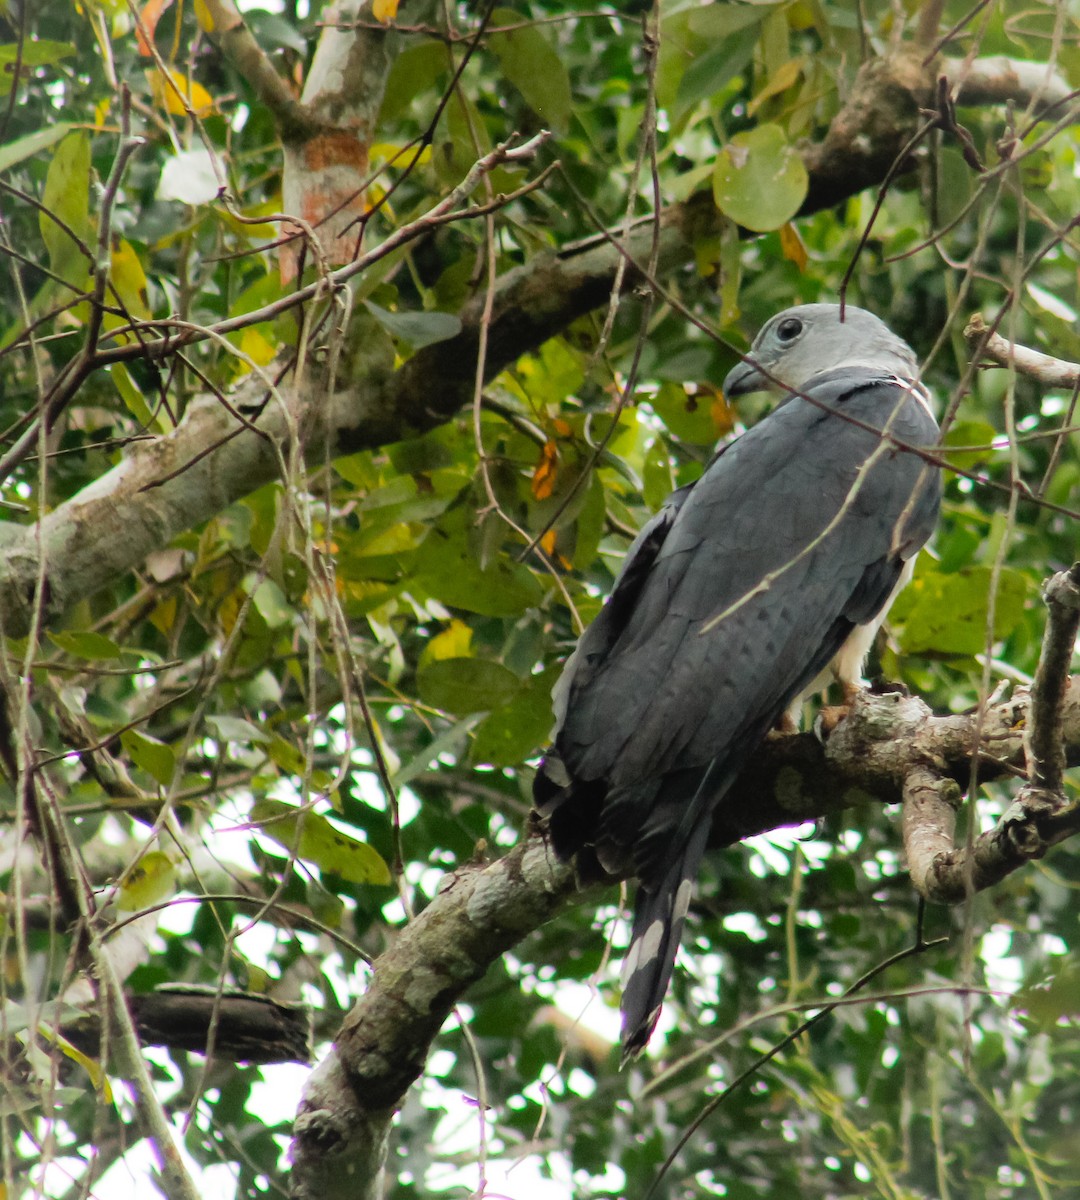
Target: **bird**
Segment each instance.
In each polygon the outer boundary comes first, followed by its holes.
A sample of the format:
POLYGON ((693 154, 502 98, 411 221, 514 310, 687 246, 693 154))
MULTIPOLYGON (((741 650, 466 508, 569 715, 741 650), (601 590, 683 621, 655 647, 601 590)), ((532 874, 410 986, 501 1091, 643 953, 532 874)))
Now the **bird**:
POLYGON ((533 780, 534 804, 555 854, 574 861, 581 881, 637 878, 630 946, 623 960, 622 1037, 623 1064, 645 1050, 670 983, 692 892, 717 806, 740 803, 732 787, 743 765, 788 711, 834 676, 850 697, 860 686, 865 657, 895 595, 911 576, 916 555, 936 527, 942 482, 931 450, 940 435, 914 351, 874 314, 852 305, 813 303, 784 309, 767 322, 722 385, 726 398, 770 390, 779 402, 752 428, 720 446, 697 481, 675 491, 632 541, 606 603, 581 636, 552 692, 555 732, 533 780))

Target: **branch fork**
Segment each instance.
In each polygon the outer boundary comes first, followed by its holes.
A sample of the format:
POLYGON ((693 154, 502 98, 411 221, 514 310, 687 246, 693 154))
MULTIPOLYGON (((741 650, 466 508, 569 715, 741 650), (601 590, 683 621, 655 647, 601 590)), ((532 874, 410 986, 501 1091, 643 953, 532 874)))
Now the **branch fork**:
POLYGON ((1080 562, 1050 578, 1043 590, 1049 616, 1023 734, 1028 781, 995 825, 962 848, 954 845, 955 818, 961 799, 958 785, 932 764, 913 767, 905 776, 903 788, 903 836, 910 874, 917 889, 927 901, 953 904, 997 883, 1015 869, 1044 856, 1053 845, 1080 831, 1080 801, 1069 800, 1064 789, 1065 752, 1064 709, 1074 684, 1068 675, 1080 623, 1080 567, 1080 562))

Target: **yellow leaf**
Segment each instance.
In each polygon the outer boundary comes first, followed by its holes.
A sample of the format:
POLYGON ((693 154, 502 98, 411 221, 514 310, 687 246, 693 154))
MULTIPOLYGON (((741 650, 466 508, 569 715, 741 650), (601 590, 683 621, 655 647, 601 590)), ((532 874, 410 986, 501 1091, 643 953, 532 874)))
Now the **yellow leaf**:
POLYGON ((372 12, 375 19, 381 23, 386 24, 393 20, 396 16, 399 2, 399 0, 374 0, 372 7, 372 12))
POLYGON ((148 281, 141 262, 133 246, 125 239, 121 239, 111 252, 110 281, 122 303, 132 317, 148 319, 152 316, 148 302, 148 281))
POLYGON ((796 227, 789 221, 780 228, 780 240, 782 252, 786 259, 795 263, 800 272, 805 271, 808 261, 808 253, 796 227))
POLYGON ((223 598, 218 608, 217 615, 220 628, 227 634, 231 632, 238 618, 243 604, 246 600, 246 596, 241 589, 235 589, 223 598))
POLYGON ((381 161, 402 168, 428 164, 433 156, 429 145, 419 149, 414 145, 406 147, 397 143, 378 142, 372 144, 369 150, 369 158, 372 163, 381 161))
POLYGON ((205 0, 194 0, 194 9, 197 21, 199 25, 206 33, 213 33, 215 30, 215 25, 212 13, 208 7, 205 0))
POLYGON ((246 354, 258 365, 262 366, 272 361, 276 353, 276 348, 264 335, 254 328, 249 327, 242 332, 239 341, 239 348, 246 354))
POLYGON ((759 107, 768 99, 789 89, 797 80, 805 65, 805 58, 798 57, 787 61, 779 66, 766 84, 761 90, 748 104, 747 111, 749 115, 754 115, 759 107))
POLYGON ((444 659, 466 657, 471 656, 472 628, 457 618, 451 620, 449 627, 441 632, 429 641, 423 656, 428 662, 444 659))
POLYGON ((175 628, 178 609, 178 602, 175 596, 171 595, 168 599, 162 601, 151 611, 148 618, 151 624, 164 636, 170 636, 175 628))
POLYGON ((63 1054, 83 1067, 87 1072, 95 1088, 100 1091, 107 1102, 113 1103, 113 1095, 110 1083, 106 1074, 98 1061, 88 1056, 76 1047, 54 1029, 42 1025, 37 1028, 39 1036, 57 1046, 63 1054))
POLYGON ((134 867, 125 874, 121 881, 117 905, 120 910, 130 912, 141 911, 174 894, 176 883, 175 865, 166 853, 159 851, 153 851, 144 855, 134 867))
POLYGON ((158 68, 148 74, 151 91, 156 103, 172 115, 184 115, 190 110, 194 116, 201 118, 211 115, 214 110, 214 99, 204 87, 172 68, 167 68, 168 79, 162 69, 158 68))

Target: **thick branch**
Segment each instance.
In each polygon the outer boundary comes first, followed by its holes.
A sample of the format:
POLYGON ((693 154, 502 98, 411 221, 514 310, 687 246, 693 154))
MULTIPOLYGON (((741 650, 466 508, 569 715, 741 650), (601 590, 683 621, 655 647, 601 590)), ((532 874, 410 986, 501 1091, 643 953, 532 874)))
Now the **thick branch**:
MULTIPOLYGON (((21 637, 29 628, 40 544, 47 562, 44 625, 54 623, 70 606, 122 576, 180 532, 197 525, 279 475, 281 461, 277 448, 285 445, 290 423, 306 430, 308 457, 313 460, 373 448, 425 431, 453 416, 471 397, 483 304, 479 299, 462 311, 462 331, 454 338, 424 349, 389 378, 366 377, 327 400, 325 381, 313 372, 302 393, 283 385, 278 399, 265 404, 261 382, 250 378, 234 403, 238 412, 262 411, 254 423, 246 415, 243 422, 212 400, 195 405, 175 432, 152 443, 139 443, 122 463, 41 519, 39 528, 0 526, 0 633, 21 637)), ((543 257, 502 277, 495 292, 486 363, 489 377, 601 303, 609 293, 620 253, 607 242, 567 258, 543 257)), ((702 203, 676 208, 661 229, 660 271, 668 272, 692 257, 694 237, 709 209, 702 203)), ((652 230, 644 228, 629 236, 626 251, 634 257, 646 257, 652 230)), ((626 273, 626 288, 640 281, 633 271, 626 273)))
MULTIPOLYGON (((1052 62, 1043 63, 996 56, 976 59, 964 68, 962 59, 954 62, 959 77, 956 104, 968 106, 981 106, 1011 103, 1021 109, 1033 103, 1039 110, 1066 102, 1076 94, 1067 81, 1055 68, 1052 62)), ((954 63, 946 59, 939 62, 939 69, 947 74, 954 63)))
POLYGON ((1051 847, 1080 832, 1080 803, 1064 801, 1060 794, 1026 787, 993 828, 980 835, 975 841, 969 856, 965 847, 959 847, 940 854, 924 866, 919 888, 927 899, 940 903, 957 903, 975 892, 994 886, 1009 874, 1033 860, 1043 857, 1051 847))
POLYGON ((250 31, 233 0, 203 0, 204 24, 211 39, 252 88, 261 103, 271 111, 285 142, 297 141, 313 134, 317 128, 317 121, 292 92, 288 84, 250 31))
MULTIPOLYGON (((282 187, 284 211, 300 217, 316 230, 324 257, 331 264, 348 263, 355 255, 358 243, 357 222, 365 213, 366 195, 362 184, 369 172, 370 152, 387 78, 399 43, 377 24, 355 25, 362 13, 370 13, 370 0, 341 0, 324 11, 324 20, 355 26, 340 28, 330 23, 324 27, 306 77, 302 99, 303 110, 318 121, 318 133, 284 138, 282 187)), ((292 278, 299 264, 300 243, 294 242, 281 247, 283 277, 292 278)))
MULTIPOLYGON (((172 1049, 205 1053, 211 1040, 215 1059, 237 1062, 260 1063, 295 1061, 306 1063, 311 1061, 310 1012, 304 1005, 283 1005, 259 995, 217 995, 215 991, 178 990, 126 995, 126 999, 141 1045, 161 1045, 172 1049)), ((102 1031, 96 1014, 88 1014, 72 1023, 61 1025, 62 1034, 87 1053, 98 1055, 102 1031)))
POLYGON ((911 878, 920 894, 933 900, 934 868, 939 857, 953 852, 956 814, 962 799, 962 790, 956 782, 942 777, 928 767, 916 767, 905 779, 902 828, 905 853, 911 878))
POLYGON ((471 866, 450 877, 427 909, 404 929, 378 964, 368 990, 346 1019, 333 1052, 309 1079, 295 1124, 293 1197, 323 1200, 360 1200, 378 1195, 390 1120, 402 1097, 421 1072, 432 1041, 462 994, 505 952, 565 906, 575 892, 573 871, 557 862, 543 838, 534 834, 491 866, 471 866))

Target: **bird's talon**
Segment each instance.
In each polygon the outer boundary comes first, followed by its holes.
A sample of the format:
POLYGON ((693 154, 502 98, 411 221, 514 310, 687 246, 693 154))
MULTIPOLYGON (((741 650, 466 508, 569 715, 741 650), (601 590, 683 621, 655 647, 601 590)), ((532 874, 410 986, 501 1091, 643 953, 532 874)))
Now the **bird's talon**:
POLYGON ((835 730, 838 726, 850 713, 855 698, 859 693, 859 689, 856 690, 849 700, 845 694, 846 704, 822 707, 815 722, 814 729, 820 740, 825 741, 835 730))

